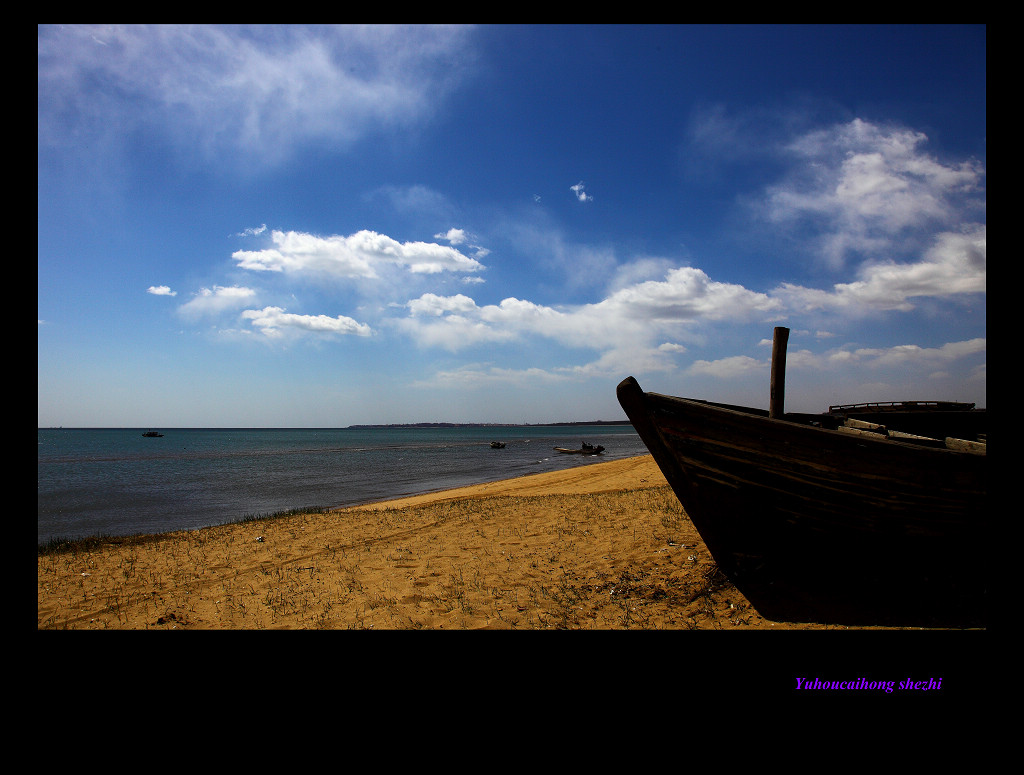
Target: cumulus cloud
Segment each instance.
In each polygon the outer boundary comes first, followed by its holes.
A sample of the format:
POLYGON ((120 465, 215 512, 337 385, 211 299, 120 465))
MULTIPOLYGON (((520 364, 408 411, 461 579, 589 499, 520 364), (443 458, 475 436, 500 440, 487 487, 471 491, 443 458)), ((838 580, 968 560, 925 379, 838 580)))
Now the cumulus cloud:
MULTIPOLYGON (((470 274, 483 270, 485 265, 450 246, 418 241, 402 242, 373 231, 363 230, 347 236, 334 235, 325 237, 297 231, 272 230, 266 237, 270 245, 257 250, 237 250, 231 254, 239 268, 261 274, 269 281, 263 293, 274 293, 274 276, 306 277, 314 287, 314 293, 330 289, 340 280, 366 281, 359 289, 368 292, 374 282, 385 279, 390 281, 381 283, 382 293, 394 292, 397 277, 428 277, 445 273, 470 274)), ((268 337, 278 339, 306 334, 351 334, 366 336, 374 332, 370 326, 345 315, 300 315, 287 312, 280 306, 268 306, 260 310, 246 309, 241 316, 268 337)), ((194 318, 236 311, 251 305, 258 292, 252 288, 236 285, 201 288, 179 311, 184 316, 194 318)), ((460 298, 445 302, 428 294, 411 307, 418 313, 426 313, 432 304, 440 304, 443 312, 457 311, 460 298)), ((267 229, 263 226, 242 231, 238 236, 260 237, 267 229)), ((445 235, 458 241, 466 233, 460 229, 445 235)), ((375 299, 374 305, 386 310, 388 304, 375 299)))
MULTIPOLYGON (((790 351, 787 355, 787 369, 832 370, 836 367, 851 367, 855 369, 913 369, 930 371, 957 360, 985 353, 987 344, 983 337, 948 343, 932 348, 909 344, 896 345, 877 348, 837 348, 818 355, 805 349, 790 351)), ((746 356, 731 356, 713 360, 696 360, 687 368, 687 373, 725 379, 730 379, 770 369, 770 359, 759 359, 746 356)), ((770 340, 762 340, 759 344, 770 344, 770 340)))
POLYGON ((664 280, 645 282, 618 290, 603 301, 559 309, 516 298, 506 298, 496 305, 479 306, 466 295, 444 296, 429 293, 409 302, 410 317, 402 322, 402 328, 422 343, 455 350, 490 341, 508 341, 528 336, 540 336, 568 346, 602 350, 636 351, 646 345, 653 354, 679 352, 680 345, 654 346, 653 339, 694 321, 713 319, 740 319, 777 312, 781 303, 763 294, 751 292, 737 285, 713 281, 701 270, 684 267, 671 270, 664 280))
POLYGON ((439 317, 448 313, 462 314, 467 313, 474 313, 479 310, 474 300, 461 294, 448 297, 444 297, 431 293, 427 293, 416 299, 410 301, 407 306, 414 316, 430 316, 439 317))
POLYGON ((172 291, 167 285, 163 285, 159 286, 151 286, 147 288, 147 292, 153 295, 172 296, 176 296, 178 292, 172 291))
POLYGON ((766 368, 765 362, 746 356, 732 356, 712 361, 704 360, 697 360, 690 366, 689 371, 695 374, 701 374, 724 379, 733 378, 746 375, 750 373, 760 371, 766 368))
POLYGON ((985 293, 987 285, 986 225, 971 225, 965 232, 940 232, 919 260, 902 263, 890 260, 865 263, 857 272, 858 278, 851 282, 835 284, 830 290, 809 288, 785 282, 771 293, 792 312, 818 310, 846 311, 861 314, 879 310, 912 311, 915 297, 948 298, 963 294, 985 293))
POLYGON ((774 224, 805 227, 818 232, 816 248, 832 268, 842 267, 850 256, 871 257, 899 252, 901 243, 912 245, 913 229, 967 221, 976 202, 968 197, 983 187, 984 169, 976 160, 944 163, 921 150, 928 138, 922 133, 897 127, 885 127, 856 118, 851 122, 808 133, 791 142, 786 150, 799 162, 791 175, 784 181, 767 189, 764 213, 774 224))
POLYGON ((290 333, 308 333, 330 335, 345 335, 370 336, 373 332, 369 326, 342 315, 331 317, 324 315, 303 315, 291 313, 280 307, 269 306, 259 310, 246 310, 241 313, 243 319, 248 320, 266 336, 272 338, 280 338, 290 333))
MULTIPOLYGON (((457 351, 499 343, 518 343, 533 339, 595 354, 588 362, 551 370, 559 375, 580 377, 622 371, 624 366, 651 371, 677 367, 698 335, 694 330, 711 325, 769 324, 815 313, 847 316, 910 311, 923 299, 945 299, 986 293, 986 226, 971 219, 984 172, 976 163, 943 163, 921 152, 926 138, 919 133, 856 121, 802 136, 788 146, 801 170, 765 192, 766 212, 774 225, 813 222, 811 230, 835 249, 843 280, 818 288, 785 281, 764 291, 717 279, 704 270, 666 257, 645 255, 620 263, 613 249, 565 243, 555 230, 542 231, 522 223, 505 231, 521 252, 538 251, 553 267, 576 267, 580 280, 567 273, 567 287, 603 287, 592 302, 553 306, 511 296, 496 303, 480 303, 465 293, 410 292, 397 296, 408 284, 377 283, 392 295, 375 300, 384 317, 373 325, 400 332, 422 346, 457 351), (844 269, 852 255, 859 260, 855 269, 844 269)), ((460 226, 436 232, 432 242, 398 240, 371 230, 327 237, 296 231, 268 230, 263 226, 242 233, 265 241, 263 248, 233 252, 237 267, 270 279, 279 275, 375 281, 389 271, 439 282, 451 273, 479 283, 484 251, 470 231, 460 226)), ((934 349, 905 346, 877 352, 839 348, 822 357, 801 349, 790 352, 790 363, 799 368, 849 364, 931 363, 936 371, 948 359, 984 346, 984 339, 934 349)), ((269 337, 309 334, 368 336, 375 329, 348 316, 294 315, 277 306, 246 310, 242 317, 269 337)), ((194 314, 251 306, 251 288, 206 288, 180 309, 194 314)), ((714 378, 735 378, 766 367, 767 361, 742 355, 692 363, 689 373, 714 378)), ((826 326, 842 327, 841 318, 802 323, 825 338, 826 326)), ((582 182, 571 188, 581 200, 589 197, 582 182)), ((489 369, 473 373, 480 379, 500 372, 489 369)))
MULTIPOLYGON (((696 325, 719 321, 730 325, 761 321, 768 323, 813 310, 865 314, 873 310, 910 310, 914 297, 948 297, 962 293, 984 292, 985 235, 983 226, 970 231, 940 234, 918 262, 903 264, 891 262, 866 265, 855 282, 836 284, 832 289, 816 289, 784 284, 767 293, 711 279, 705 271, 692 267, 669 268, 659 280, 643 280, 617 287, 599 302, 556 308, 510 297, 495 305, 479 305, 465 294, 446 296, 429 293, 407 302, 408 317, 399 321, 399 327, 422 345, 455 351, 488 343, 520 341, 535 336, 563 345, 597 351, 597 360, 567 370, 577 374, 610 373, 627 365, 652 371, 672 367, 673 358, 688 351, 685 346, 669 339, 696 325)), ((920 360, 956 356, 985 344, 981 339, 932 351, 898 347, 883 352, 835 351, 822 361, 807 350, 790 352, 790 362, 796 367, 855 360, 888 365, 900 358, 920 360)), ((691 373, 720 378, 738 377, 766 367, 768 362, 743 355, 716 360, 697 360, 691 367, 691 373)), ((651 259, 632 276, 639 278, 664 264, 651 259)), ((835 336, 819 330, 816 338, 835 336)))
POLYGON ((453 247, 424 242, 402 242, 370 230, 362 230, 348 236, 335 235, 323 237, 301 232, 273 230, 271 234, 272 247, 259 250, 238 250, 231 255, 240 268, 256 271, 282 272, 291 274, 310 273, 342 278, 376 278, 380 269, 387 266, 402 267, 415 274, 435 274, 443 272, 477 272, 484 268, 480 262, 463 254, 453 247))
POLYGON ((442 239, 447 241, 451 244, 456 245, 464 243, 467 241, 467 235, 463 229, 451 228, 447 232, 436 234, 434 239, 442 239))
POLYGON ((211 288, 201 288, 189 301, 177 308, 181 314, 190 317, 219 314, 225 311, 240 308, 250 303, 256 295, 256 290, 243 286, 215 286, 211 288))
POLYGON ((609 290, 616 291, 650 280, 659 280, 663 278, 675 267, 676 263, 667 258, 646 256, 631 260, 617 267, 609 284, 609 290))
POLYGON ((452 245, 466 245, 467 249, 471 249, 477 258, 482 258, 487 256, 491 252, 477 243, 476 238, 468 234, 464 229, 456 228, 451 228, 447 232, 436 234, 434 239, 441 239, 447 241, 452 245))
POLYGON ((532 333, 546 332, 550 334, 559 330, 559 322, 565 315, 555 309, 510 297, 495 305, 478 306, 474 300, 462 294, 444 296, 428 293, 407 303, 411 316, 397 322, 399 327, 424 345, 442 347, 453 351, 487 342, 511 341, 532 333))
POLYGON ((598 305, 605 311, 614 313, 618 317, 634 317, 649 322, 683 322, 696 319, 713 320, 729 319, 734 320, 750 319, 752 315, 763 315, 784 311, 781 302, 764 293, 749 290, 740 285, 713 280, 702 270, 692 267, 680 267, 669 270, 663 280, 650 280, 618 290, 598 305))
POLYGON ((861 348, 851 351, 842 351, 843 360, 856 362, 871 366, 884 366, 914 364, 922 364, 937 365, 986 351, 986 338, 975 338, 970 340, 948 343, 936 348, 924 348, 914 344, 901 345, 885 348, 861 348))

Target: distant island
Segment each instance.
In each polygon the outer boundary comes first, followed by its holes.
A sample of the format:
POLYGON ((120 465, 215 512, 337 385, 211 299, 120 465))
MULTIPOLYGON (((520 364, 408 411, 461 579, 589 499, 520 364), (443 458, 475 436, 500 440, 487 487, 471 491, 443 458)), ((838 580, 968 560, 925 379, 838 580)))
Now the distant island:
POLYGON ((632 424, 627 420, 595 420, 593 421, 559 422, 547 423, 459 423, 437 422, 409 423, 383 424, 363 424, 347 426, 347 429, 421 428, 472 428, 513 427, 545 427, 568 426, 591 426, 595 425, 616 426, 628 426, 632 424))

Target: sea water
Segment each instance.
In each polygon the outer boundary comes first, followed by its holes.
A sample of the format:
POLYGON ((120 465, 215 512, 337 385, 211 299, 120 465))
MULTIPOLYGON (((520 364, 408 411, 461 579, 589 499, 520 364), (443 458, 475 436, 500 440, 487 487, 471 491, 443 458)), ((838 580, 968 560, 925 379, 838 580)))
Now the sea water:
POLYGON ((38 540, 159 533, 200 528, 300 508, 326 508, 347 506, 647 454, 647 449, 630 425, 599 424, 552 426, 488 426, 315 429, 164 429, 162 437, 143 437, 143 429, 38 429, 38 540), (569 455, 555 452, 553 447, 579 448, 583 442, 606 447, 601 456, 569 455), (491 449, 490 441, 505 441, 505 449, 491 449))

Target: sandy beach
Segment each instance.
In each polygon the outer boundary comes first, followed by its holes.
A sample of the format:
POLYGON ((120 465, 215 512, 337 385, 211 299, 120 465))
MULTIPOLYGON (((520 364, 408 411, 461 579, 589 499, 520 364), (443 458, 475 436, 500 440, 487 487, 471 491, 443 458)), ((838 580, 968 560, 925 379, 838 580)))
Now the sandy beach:
POLYGON ((175 629, 184 630, 295 629, 468 630, 472 629, 713 630, 848 629, 834 626, 772 622, 762 618, 721 574, 651 456, 641 456, 351 508, 275 517, 158 536, 118 539, 38 556, 38 629, 175 629))

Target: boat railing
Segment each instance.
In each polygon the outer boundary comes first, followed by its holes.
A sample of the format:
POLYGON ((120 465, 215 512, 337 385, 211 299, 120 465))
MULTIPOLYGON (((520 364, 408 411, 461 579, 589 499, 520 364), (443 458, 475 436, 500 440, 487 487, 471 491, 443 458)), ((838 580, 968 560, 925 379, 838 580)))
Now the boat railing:
POLYGON ((828 413, 832 414, 854 412, 892 412, 915 411, 968 411, 974 409, 975 403, 944 401, 895 401, 893 402, 868 402, 855 404, 837 405, 829 406, 828 413))

